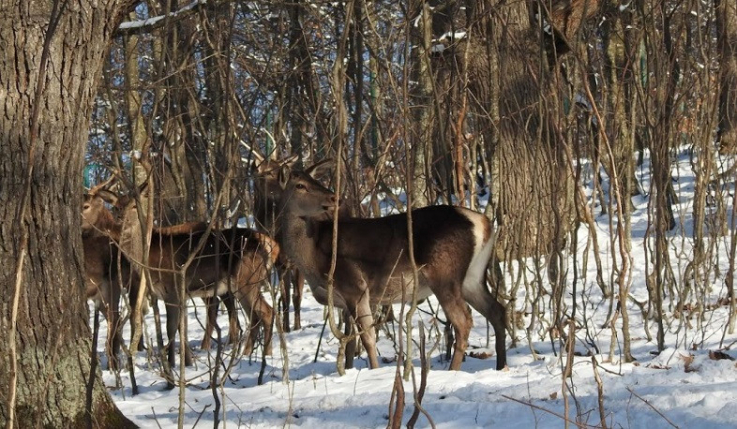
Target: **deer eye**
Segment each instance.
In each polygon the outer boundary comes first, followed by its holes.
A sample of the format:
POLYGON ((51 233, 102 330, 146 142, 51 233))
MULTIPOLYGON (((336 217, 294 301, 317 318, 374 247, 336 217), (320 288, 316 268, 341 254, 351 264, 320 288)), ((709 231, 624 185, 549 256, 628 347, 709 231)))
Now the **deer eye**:
POLYGON ((304 184, 300 183, 299 183, 295 185, 296 190, 297 189, 304 190, 306 189, 306 187, 304 184))
POLYGON ((83 210, 88 210, 90 207, 90 205, 88 204, 84 204, 83 206, 83 210))

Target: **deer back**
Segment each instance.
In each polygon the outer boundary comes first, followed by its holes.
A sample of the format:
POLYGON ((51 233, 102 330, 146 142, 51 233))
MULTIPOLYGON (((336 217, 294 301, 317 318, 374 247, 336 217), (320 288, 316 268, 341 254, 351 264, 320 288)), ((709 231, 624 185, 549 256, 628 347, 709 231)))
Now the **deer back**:
POLYGON ((224 287, 226 291, 229 285, 219 283, 236 282, 239 287, 258 284, 268 280, 269 272, 279 252, 277 244, 265 235, 248 228, 235 228, 206 231, 206 223, 191 223, 170 227, 154 229, 149 250, 149 265, 153 268, 152 275, 155 281, 158 294, 164 296, 172 293, 172 285, 176 284, 175 273, 193 256, 185 274, 187 291, 194 295, 209 296, 215 294, 222 294, 225 290, 216 290, 212 287, 224 287))

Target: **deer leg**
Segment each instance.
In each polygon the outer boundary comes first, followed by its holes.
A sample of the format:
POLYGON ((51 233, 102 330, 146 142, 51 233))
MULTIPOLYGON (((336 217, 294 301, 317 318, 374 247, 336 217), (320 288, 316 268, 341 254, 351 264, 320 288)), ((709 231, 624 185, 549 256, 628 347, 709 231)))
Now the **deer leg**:
POLYGON ((227 310, 229 318, 229 335, 228 344, 235 344, 240 336, 241 330, 240 324, 238 318, 238 314, 237 309, 235 305, 235 296, 229 292, 222 297, 221 297, 224 304, 227 310))
POLYGON ((170 303, 165 300, 166 312, 167 317, 166 324, 167 337, 168 341, 166 346, 167 352, 167 359, 171 367, 175 367, 175 338, 178 331, 179 323, 179 312, 180 314, 179 304, 170 303))
POLYGON ((213 331, 217 323, 217 314, 219 302, 218 298, 213 296, 214 297, 203 297, 202 299, 205 304, 206 314, 206 321, 205 332, 201 344, 201 350, 210 350, 213 331))
POLYGON ((120 317, 119 308, 120 293, 115 294, 115 286, 106 280, 101 283, 99 292, 100 302, 96 307, 96 311, 101 311, 108 324, 107 335, 105 347, 106 353, 108 357, 108 368, 114 371, 118 369, 118 361, 117 357, 120 349, 121 339, 119 324, 120 317))
MULTIPOLYGON (((180 309, 181 304, 165 300, 167 316, 167 336, 169 341, 167 347, 167 358, 171 367, 175 366, 175 351, 176 335, 179 330, 179 321, 180 315, 185 318, 185 326, 187 325, 186 321, 187 315, 186 308, 183 313, 180 309)), ((180 346, 184 348, 185 353, 184 366, 192 366, 193 362, 191 351, 188 345, 186 330, 182 335, 183 340, 180 346)))
POLYGON ((360 330, 360 337, 368 356, 370 369, 378 368, 378 356, 376 348, 376 336, 373 324, 374 322, 370 304, 369 293, 366 289, 361 296, 355 308, 356 322, 360 330))
MULTIPOLYGON (((354 366, 354 360, 356 352, 357 347, 357 338, 354 338, 346 343, 345 354, 345 369, 352 369, 354 366)), ((348 337, 354 334, 353 325, 353 317, 347 309, 342 312, 344 327, 344 334, 348 337)))
POLYGON ((503 370, 506 366, 506 310, 504 306, 496 300, 484 285, 480 285, 477 287, 464 289, 464 296, 468 303, 488 320, 491 324, 495 333, 495 347, 497 358, 497 370, 503 370))
POLYGON ((254 351, 258 328, 263 328, 264 334, 264 355, 272 355, 272 339, 273 309, 266 301, 263 297, 260 292, 259 284, 250 284, 238 290, 237 296, 244 310, 247 314, 249 319, 249 324, 243 353, 248 356, 254 351))
POLYGON ((468 344, 468 340, 472 324, 472 320, 469 307, 460 295, 460 287, 455 288, 451 286, 444 290, 449 293, 436 294, 446 316, 453 327, 455 335, 454 351, 449 370, 460 370, 468 344))
MULTIPOLYGON (((134 337, 138 328, 138 323, 136 315, 137 306, 139 290, 139 281, 137 277, 134 277, 133 280, 129 280, 128 292, 129 296, 130 310, 131 336, 131 345, 134 341, 134 337)), ((145 348, 143 337, 141 337, 138 342, 137 351, 143 351, 145 348)), ((146 302, 144 302, 141 311, 146 310, 146 302)))
POLYGON ((301 305, 303 294, 305 280, 304 276, 300 271, 295 269, 294 274, 293 284, 294 288, 292 302, 293 300, 294 314, 294 330, 301 330, 301 305))
POLYGON ((290 294, 291 292, 293 281, 293 270, 287 269, 282 269, 280 275, 281 284, 280 299, 280 303, 282 315, 282 325, 284 332, 290 332, 289 313, 290 294))

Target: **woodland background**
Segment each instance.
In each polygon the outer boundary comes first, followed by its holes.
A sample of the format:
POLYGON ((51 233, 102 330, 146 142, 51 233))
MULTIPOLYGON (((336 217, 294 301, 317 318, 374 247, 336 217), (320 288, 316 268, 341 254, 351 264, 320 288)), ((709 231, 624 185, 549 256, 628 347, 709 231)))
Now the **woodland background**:
MULTIPOLYGON (((185 1, 142 1, 119 9, 121 25, 105 29, 102 71, 94 87, 83 175, 70 181, 91 186, 117 171, 128 175, 135 187, 152 175, 147 200, 155 223, 162 226, 203 219, 224 227, 252 215, 253 152, 279 159, 295 153, 304 166, 328 157, 340 159, 341 193, 349 201, 356 216, 371 217, 435 203, 453 203, 484 211, 496 224, 497 249, 490 271, 493 286, 507 303, 510 322, 525 314, 524 323, 510 323, 511 339, 519 338, 515 330, 540 331, 564 346, 570 321, 581 321, 566 300, 577 293, 581 273, 594 266, 595 284, 609 310, 605 323, 617 331, 622 360, 632 360, 627 299, 633 301, 653 328, 652 339, 658 352, 666 349, 671 322, 681 314, 727 305, 729 333, 733 333, 736 300, 733 291, 737 236, 733 223, 735 169, 730 161, 737 148, 737 5, 723 0, 634 0, 628 3, 595 0, 511 1, 185 1), (674 160, 686 152, 693 172, 693 204, 679 212, 674 160), (645 264, 646 297, 636 299, 630 295, 634 263, 645 264), (633 228, 633 196, 648 197, 646 224, 633 228), (607 252, 600 251, 595 221, 608 219, 607 252), (693 243, 687 255, 672 261, 674 243, 693 243), (633 261, 633 246, 642 247, 643 261, 633 261), (580 242, 594 248, 579 260, 580 242), (526 302, 515 301, 523 289, 526 302), (644 168, 650 180, 641 183, 644 168)), ((66 16, 76 10, 56 1, 45 16, 66 16)), ((3 180, 12 176, 13 167, 3 161, 3 180)), ((9 201, 13 186, 4 186, 2 204, 9 201)), ((14 255, 5 266, 17 268, 17 251, 14 255)), ((73 168, 60 173, 69 178, 80 173, 73 168)), ((12 242, 13 233, 3 231, 3 242, 12 242)), ((12 116, 6 115, 4 130, 12 128, 12 116)), ((66 184, 62 195, 74 194, 66 184)))

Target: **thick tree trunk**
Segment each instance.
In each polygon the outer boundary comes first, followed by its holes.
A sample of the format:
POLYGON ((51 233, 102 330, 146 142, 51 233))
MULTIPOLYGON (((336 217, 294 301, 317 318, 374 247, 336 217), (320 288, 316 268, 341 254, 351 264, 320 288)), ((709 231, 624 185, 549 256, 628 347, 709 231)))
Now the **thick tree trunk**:
POLYGON ((412 106, 412 117, 416 124, 411 129, 412 134, 411 161, 408 166, 408 174, 411 179, 411 207, 423 207, 435 200, 434 195, 429 195, 431 191, 431 174, 429 165, 432 159, 431 133, 433 129, 433 122, 435 117, 433 113, 432 74, 430 67, 429 51, 431 35, 431 12, 428 5, 423 2, 412 1, 409 9, 419 13, 418 25, 412 27, 410 31, 410 37, 416 48, 411 50, 412 80, 417 83, 411 92, 412 106))
MULTIPOLYGON (((469 88, 472 93, 471 100, 485 100, 478 112, 481 130, 489 147, 492 180, 490 201, 498 227, 496 239, 496 257, 500 260, 512 261, 535 255, 548 255, 559 247, 573 220, 572 198, 573 182, 564 155, 564 142, 561 133, 561 105, 555 84, 554 73, 541 55, 542 43, 537 37, 537 30, 530 27, 526 3, 512 3, 500 8, 499 21, 493 20, 491 25, 481 25, 483 19, 472 29, 478 33, 469 37, 469 88), (490 58, 495 58, 500 61, 492 66, 490 58)), ((498 6, 492 1, 477 4, 475 10, 479 17, 498 6)))
POLYGON ((109 42, 122 14, 134 2, 114 0, 85 1, 71 0, 67 2, 0 1, 0 46, 4 47, 0 61, 0 268, 0 387, 0 427, 129 427, 133 426, 114 406, 102 383, 99 370, 91 359, 91 339, 81 271, 83 266, 80 226, 82 163, 93 98, 109 42))
POLYGON ((715 0, 714 4, 716 11, 717 35, 720 57, 720 95, 718 140, 720 144, 720 149, 724 152, 733 153, 737 152, 737 93, 735 89, 737 85, 737 4, 728 0, 715 0))

